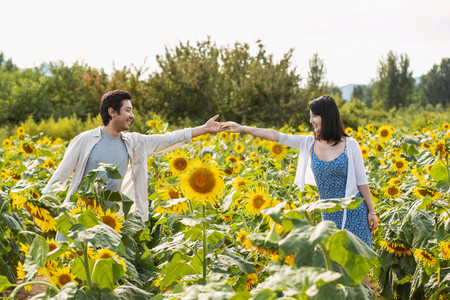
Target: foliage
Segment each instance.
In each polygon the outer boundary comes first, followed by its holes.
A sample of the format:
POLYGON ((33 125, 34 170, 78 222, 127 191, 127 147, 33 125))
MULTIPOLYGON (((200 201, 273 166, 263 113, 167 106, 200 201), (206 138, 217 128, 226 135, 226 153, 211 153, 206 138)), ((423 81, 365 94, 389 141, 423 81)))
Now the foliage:
MULTIPOLYGON (((401 131, 385 125, 379 128, 371 124, 348 133, 360 143, 366 166, 370 187, 381 224, 373 239, 373 250, 347 231, 337 229, 334 223, 320 220, 320 213, 353 208, 363 200, 354 198, 318 200, 317 189, 308 185, 303 193, 293 186, 297 153, 293 148, 274 154, 272 143, 247 136, 222 132, 214 136, 201 136, 182 149, 148 159, 150 221, 145 224, 129 210, 131 202, 124 194, 104 191, 105 181, 97 175, 104 170, 112 179, 119 176, 115 166, 103 165, 90 173, 70 203, 63 204, 68 184, 62 183, 55 187, 52 195, 39 195, 41 190, 62 158, 66 143, 43 136, 30 136, 20 127, 16 135, 4 140, 0 151, 2 156, 1 215, 0 229, 6 238, 0 240, 0 257, 7 267, 0 278, 0 290, 13 286, 17 290, 30 285, 42 284, 48 286, 46 294, 39 297, 131 299, 160 299, 213 297, 220 299, 272 299, 278 297, 301 299, 365 299, 374 299, 375 293, 360 283, 368 272, 381 298, 436 299, 448 293, 449 280, 450 236, 449 209, 450 171, 448 158, 450 124, 444 120, 428 120, 429 124, 414 133, 401 131), (199 158, 221 167, 213 174, 225 182, 221 189, 214 189, 216 198, 205 203, 195 200, 196 194, 181 184, 198 167, 192 162, 199 158), (36 282, 33 278, 38 273, 49 277, 51 282, 36 282), (55 230, 66 237, 68 242, 54 242, 55 230), (57 280, 65 270, 68 283, 60 286, 57 280), (117 214, 121 201, 123 210, 122 220, 117 214), (23 280, 20 285, 15 284, 16 276, 23 280), (173 164, 184 159, 187 164, 173 164)), ((152 134, 164 133, 168 125, 156 117, 147 122, 147 133, 152 134)), ((287 133, 308 134, 286 126, 279 130, 287 133)))
POLYGON ((420 80, 419 89, 422 96, 422 103, 425 104, 437 105, 439 103, 445 106, 449 105, 450 99, 450 58, 442 58, 440 65, 433 65, 432 69, 426 74, 421 76, 420 80))
POLYGON ((399 57, 390 50, 385 60, 380 60, 380 63, 378 67, 378 74, 377 78, 373 84, 373 101, 377 102, 382 102, 386 109, 399 108, 411 104, 415 85, 414 79, 412 76, 412 71, 409 70, 409 57, 405 54, 401 54, 399 57))

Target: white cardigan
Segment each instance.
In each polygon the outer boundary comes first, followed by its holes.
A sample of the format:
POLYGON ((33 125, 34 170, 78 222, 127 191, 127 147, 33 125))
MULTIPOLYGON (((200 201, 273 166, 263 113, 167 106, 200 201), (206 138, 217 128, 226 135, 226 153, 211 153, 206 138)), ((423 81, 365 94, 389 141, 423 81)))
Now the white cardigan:
MULTIPOLYGON (((312 145, 314 144, 315 138, 310 135, 294 135, 282 133, 279 133, 279 143, 299 150, 298 164, 294 183, 300 187, 302 192, 304 189, 305 183, 311 185, 317 186, 311 168, 311 162, 310 157, 312 145)), ((355 196, 359 191, 358 186, 368 184, 364 163, 360 148, 358 142, 354 139, 346 136, 346 141, 347 145, 346 150, 346 154, 348 158, 348 172, 345 197, 355 196)))
MULTIPOLYGON (((191 142, 192 132, 189 128, 164 134, 148 135, 137 133, 132 133, 122 132, 121 137, 125 143, 129 158, 127 170, 123 181, 121 191, 133 200, 143 222, 148 220, 148 174, 147 158, 153 154, 169 151, 177 148, 184 144, 191 142)), ((42 191, 42 194, 47 194, 51 192, 52 184, 57 181, 66 181, 73 175, 71 183, 64 203, 70 202, 70 195, 74 194, 78 189, 81 183, 82 176, 90 154, 94 146, 101 138, 101 127, 100 127, 81 133, 73 139, 66 150, 64 157, 57 169, 47 184, 42 191)), ((134 211, 132 206, 130 212, 134 211)))

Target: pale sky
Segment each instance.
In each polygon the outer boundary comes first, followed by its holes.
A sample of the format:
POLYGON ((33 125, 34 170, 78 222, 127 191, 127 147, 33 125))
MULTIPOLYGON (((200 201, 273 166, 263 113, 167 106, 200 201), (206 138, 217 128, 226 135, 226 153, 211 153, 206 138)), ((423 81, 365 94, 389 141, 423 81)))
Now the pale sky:
POLYGON ((260 39, 268 51, 278 61, 290 48, 294 48, 293 64, 306 83, 309 61, 316 51, 325 62, 328 81, 340 86, 352 83, 365 84, 375 77, 380 60, 386 57, 389 50, 408 55, 413 76, 417 77, 427 72, 444 57, 450 57, 450 0, 388 0, 366 1, 326 0, 303 1, 227 0, 157 1, 79 0, 75 1, 59 0, 0 0, 0 51, 21 68, 38 66, 42 63, 60 61, 70 64, 79 61, 110 73, 114 65, 118 68, 131 65, 142 66, 145 60, 151 71, 157 71, 156 54, 164 54, 165 47, 173 48, 179 43, 203 41, 209 36, 219 47, 232 46, 235 42, 248 43, 252 51, 256 52, 256 40, 260 39))

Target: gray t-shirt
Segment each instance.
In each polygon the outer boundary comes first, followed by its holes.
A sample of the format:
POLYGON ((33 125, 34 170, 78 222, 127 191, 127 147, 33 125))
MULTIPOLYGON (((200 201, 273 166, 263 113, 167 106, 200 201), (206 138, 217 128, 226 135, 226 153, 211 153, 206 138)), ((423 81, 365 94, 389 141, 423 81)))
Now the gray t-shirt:
MULTIPOLYGON (((97 168, 100 162, 113 164, 118 166, 118 170, 121 175, 125 177, 128 161, 128 153, 124 141, 119 137, 113 137, 107 134, 101 129, 101 139, 94 147, 91 152, 85 169, 83 175, 82 182, 90 170, 97 168)), ((120 191, 123 179, 113 179, 107 178, 106 172, 100 172, 100 176, 108 181, 105 190, 120 191)))

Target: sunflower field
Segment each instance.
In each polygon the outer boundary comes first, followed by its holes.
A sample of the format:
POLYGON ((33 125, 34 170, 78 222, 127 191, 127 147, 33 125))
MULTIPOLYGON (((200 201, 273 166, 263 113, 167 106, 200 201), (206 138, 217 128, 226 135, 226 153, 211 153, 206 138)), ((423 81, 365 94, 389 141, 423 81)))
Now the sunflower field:
MULTIPOLYGON (((21 126, 15 135, 3 140, 0 165, 2 173, 0 196, 0 292, 12 298, 23 289, 30 291, 38 285, 47 287, 45 294, 34 295, 34 299, 328 299, 418 299, 450 299, 450 172, 449 163, 450 141, 450 123, 435 121, 418 132, 405 132, 386 125, 377 128, 371 124, 355 129, 347 128, 345 132, 360 142, 372 194, 380 224, 374 235, 373 250, 347 230, 338 230, 333 222, 321 221, 320 213, 355 208, 364 200, 357 198, 319 200, 316 188, 308 185, 303 193, 293 185, 298 154, 297 150, 249 136, 223 132, 199 137, 178 150, 153 156, 149 160, 149 221, 144 223, 132 209, 132 200, 121 193, 103 190, 107 182, 98 175, 105 171, 110 178, 121 177, 115 166, 104 164, 90 172, 69 205, 62 205, 69 183, 59 183, 50 195, 39 194, 61 160, 68 142, 43 136, 29 136, 21 126), (370 277, 374 289, 361 284, 367 273, 370 277), (55 242, 56 231, 66 238, 67 242, 55 242)), ((164 133, 169 125, 158 119, 147 122, 148 134, 164 133)), ((311 134, 304 129, 285 126, 280 131, 293 134, 311 134)))

